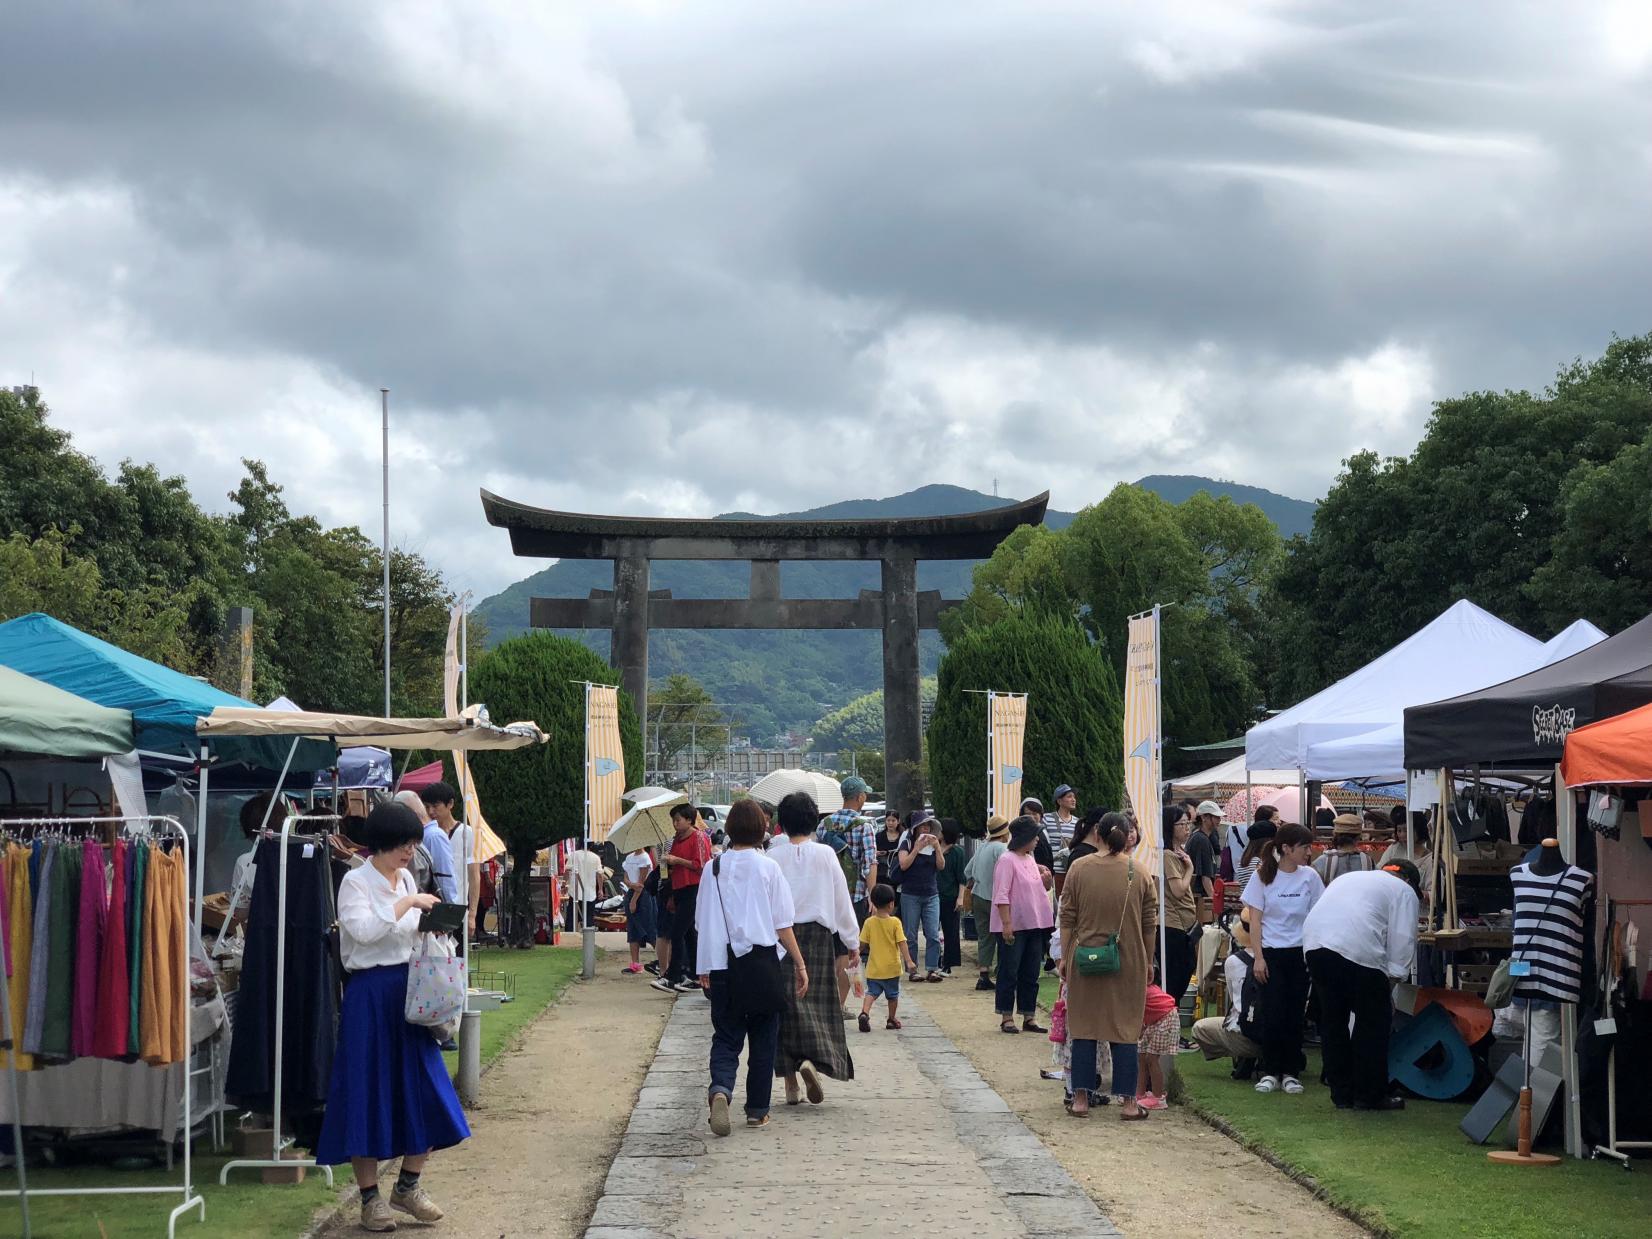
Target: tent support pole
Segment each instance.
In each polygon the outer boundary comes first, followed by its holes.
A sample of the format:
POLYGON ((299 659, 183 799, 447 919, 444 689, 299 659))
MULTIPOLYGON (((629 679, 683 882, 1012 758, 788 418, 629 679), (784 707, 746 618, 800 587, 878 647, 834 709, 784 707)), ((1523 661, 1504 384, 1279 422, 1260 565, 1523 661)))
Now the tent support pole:
MULTIPOLYGON (((1577 1056, 1577 1003, 1562 1003, 1561 1008, 1561 1042, 1562 1072, 1565 1091, 1564 1135, 1566 1154, 1579 1159, 1584 1157, 1581 1122, 1581 1105, 1577 1056)), ((1557 838, 1563 858, 1567 864, 1574 864, 1577 850, 1575 799, 1567 787, 1557 762, 1555 769, 1556 818, 1557 838)))
POLYGON ((194 875, 194 909, 193 922, 195 933, 199 938, 203 928, 205 859, 207 851, 206 837, 210 748, 209 744, 203 741, 200 750, 200 768, 197 795, 196 834, 196 862, 194 875))

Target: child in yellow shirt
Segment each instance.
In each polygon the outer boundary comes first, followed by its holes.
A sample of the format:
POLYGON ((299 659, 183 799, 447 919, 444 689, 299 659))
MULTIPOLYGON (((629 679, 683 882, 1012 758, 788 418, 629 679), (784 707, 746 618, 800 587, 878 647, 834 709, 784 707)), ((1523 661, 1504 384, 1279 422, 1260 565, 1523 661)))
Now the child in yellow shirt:
POLYGON ((893 915, 896 895, 892 886, 881 883, 874 886, 870 895, 872 913, 862 925, 860 941, 869 951, 866 969, 866 987, 858 1027, 862 1033, 871 1032, 870 1013, 878 996, 884 996, 887 1002, 886 1028, 898 1030, 904 1027, 896 1015, 902 971, 916 971, 901 921, 893 915))

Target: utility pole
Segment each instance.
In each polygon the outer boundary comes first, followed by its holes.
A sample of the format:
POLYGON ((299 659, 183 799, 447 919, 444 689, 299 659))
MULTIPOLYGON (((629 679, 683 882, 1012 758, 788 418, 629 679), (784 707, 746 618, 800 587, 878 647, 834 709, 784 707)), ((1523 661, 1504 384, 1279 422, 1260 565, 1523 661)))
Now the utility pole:
POLYGON ((384 695, 384 718, 391 718, 391 625, 390 602, 390 493, 388 388, 381 388, 383 500, 382 563, 384 695))

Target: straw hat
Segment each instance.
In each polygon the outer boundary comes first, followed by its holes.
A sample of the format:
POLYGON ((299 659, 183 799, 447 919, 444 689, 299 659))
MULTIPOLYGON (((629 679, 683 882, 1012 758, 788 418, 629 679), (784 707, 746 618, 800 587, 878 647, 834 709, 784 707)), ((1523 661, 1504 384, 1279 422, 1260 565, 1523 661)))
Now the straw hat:
POLYGON ((1344 812, 1335 817, 1332 824, 1333 836, 1346 835, 1352 834, 1357 835, 1363 833, 1364 823, 1358 815, 1350 812, 1344 812))
POLYGON ((1001 814, 993 814, 988 820, 986 826, 987 837, 992 840, 1002 840, 1007 838, 1009 833, 1009 823, 1001 814))

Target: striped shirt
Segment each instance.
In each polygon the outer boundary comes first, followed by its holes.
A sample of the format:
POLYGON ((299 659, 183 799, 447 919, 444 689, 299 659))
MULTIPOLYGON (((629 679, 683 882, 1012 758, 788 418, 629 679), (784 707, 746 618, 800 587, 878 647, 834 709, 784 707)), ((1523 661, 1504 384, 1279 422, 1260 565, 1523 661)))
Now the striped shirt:
POLYGON ((1530 964, 1530 974, 1515 978, 1515 995, 1576 1003, 1581 999, 1584 935, 1584 905, 1592 892, 1592 875, 1572 865, 1551 876, 1536 873, 1530 865, 1522 864, 1509 871, 1514 893, 1513 958, 1530 964))

